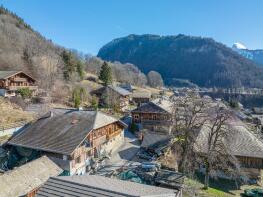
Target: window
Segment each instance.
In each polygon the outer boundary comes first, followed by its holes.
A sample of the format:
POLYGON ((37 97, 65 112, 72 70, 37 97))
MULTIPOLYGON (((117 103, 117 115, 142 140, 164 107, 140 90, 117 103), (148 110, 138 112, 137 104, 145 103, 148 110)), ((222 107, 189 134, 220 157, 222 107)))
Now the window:
POLYGON ((137 121, 139 120, 139 114, 135 114, 134 116, 134 120, 137 121))
POLYGON ((75 160, 77 164, 80 163, 81 163, 81 156, 78 156, 75 160))
POLYGON ((92 156, 91 150, 89 151, 87 151, 86 155, 86 159, 87 158, 92 156))
POLYGON ((63 155, 63 160, 67 160, 67 155, 63 155))

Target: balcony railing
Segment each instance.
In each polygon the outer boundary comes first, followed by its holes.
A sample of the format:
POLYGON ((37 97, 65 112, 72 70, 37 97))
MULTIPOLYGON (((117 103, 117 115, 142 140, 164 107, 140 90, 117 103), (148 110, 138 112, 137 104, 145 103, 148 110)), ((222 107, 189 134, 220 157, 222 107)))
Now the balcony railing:
POLYGON ((121 134, 121 130, 117 130, 119 131, 115 131, 114 133, 107 135, 106 139, 109 140, 121 134))
POLYGON ((8 86, 7 89, 10 90, 17 90, 23 88, 29 88, 31 90, 37 90, 38 86, 8 86))
POLYGON ((14 78, 13 81, 18 82, 27 82, 27 80, 28 79, 24 78, 16 77, 18 78, 14 78))
POLYGON ((165 125, 169 124, 172 124, 172 121, 170 120, 148 120, 142 119, 141 122, 143 124, 167 124, 165 125))

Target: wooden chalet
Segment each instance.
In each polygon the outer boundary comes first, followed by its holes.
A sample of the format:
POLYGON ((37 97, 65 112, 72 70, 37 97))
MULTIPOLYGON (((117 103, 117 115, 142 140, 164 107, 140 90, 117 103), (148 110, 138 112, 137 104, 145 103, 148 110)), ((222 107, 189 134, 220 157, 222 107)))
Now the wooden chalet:
POLYGON ((34 197, 39 187, 43 185, 49 178, 57 176, 61 174, 63 170, 47 157, 45 156, 42 157, 18 167, 13 170, 5 172, 3 175, 0 175, 0 186, 1 184, 0 195, 2 197, 12 197, 19 196, 34 197))
POLYGON ((98 157, 102 154, 105 154, 114 150, 124 142, 124 128, 126 124, 104 113, 96 111, 87 111, 67 110, 57 109, 50 112, 45 116, 30 125, 11 139, 8 143, 8 145, 27 148, 39 151, 41 155, 46 155, 62 168, 66 174, 72 175, 75 174, 82 174, 86 172, 86 168, 90 168, 91 158, 98 157))
POLYGON ((172 115, 171 117, 172 109, 172 103, 168 100, 160 98, 147 103, 143 104, 131 112, 132 116, 132 119, 133 123, 138 124, 140 128, 147 129, 154 131, 160 131, 169 132, 171 128, 172 124, 172 115))
POLYGON ((119 109, 120 111, 124 111, 128 108, 131 92, 127 91, 127 90, 117 86, 113 85, 109 85, 105 87, 103 87, 95 91, 93 91, 93 94, 100 98, 100 104, 103 105, 111 106, 115 104, 117 104, 119 105, 119 109))
POLYGON ((36 91, 38 87, 36 85, 36 80, 30 76, 25 73, 21 71, 0 71, 0 95, 3 96, 7 97, 10 96, 15 96, 17 91, 18 90, 22 88, 28 88, 34 92, 36 91))

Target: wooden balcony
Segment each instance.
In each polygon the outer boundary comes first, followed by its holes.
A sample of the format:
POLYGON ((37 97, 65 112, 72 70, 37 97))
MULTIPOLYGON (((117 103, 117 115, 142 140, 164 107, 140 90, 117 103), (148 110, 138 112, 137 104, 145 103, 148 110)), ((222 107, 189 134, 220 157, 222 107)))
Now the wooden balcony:
POLYGON ((165 125, 169 125, 173 123, 172 122, 171 120, 148 120, 142 119, 141 122, 142 124, 157 125, 163 125, 161 124, 165 125))
POLYGON ((121 134, 122 130, 118 130, 113 133, 108 135, 107 135, 106 139, 109 140, 121 134))
POLYGON ((38 86, 10 86, 6 87, 6 89, 15 91, 22 88, 29 88, 31 90, 37 90, 38 88, 38 86))
POLYGON ((18 82, 27 82, 27 79, 25 78, 17 77, 13 79, 13 81, 18 82))

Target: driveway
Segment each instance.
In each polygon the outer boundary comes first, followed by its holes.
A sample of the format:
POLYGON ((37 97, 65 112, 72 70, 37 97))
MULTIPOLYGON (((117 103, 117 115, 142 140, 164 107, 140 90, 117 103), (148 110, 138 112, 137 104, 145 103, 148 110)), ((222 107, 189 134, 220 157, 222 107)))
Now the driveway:
POLYGON ((135 156, 137 152, 138 152, 140 147, 140 143, 139 141, 130 131, 126 130, 125 129, 124 136, 124 142, 123 144, 119 149, 112 153, 111 157, 108 161, 107 159, 104 167, 100 168, 96 174, 105 175, 112 172, 113 171, 117 170, 117 169, 125 166, 132 165, 133 161, 132 160, 135 156))

